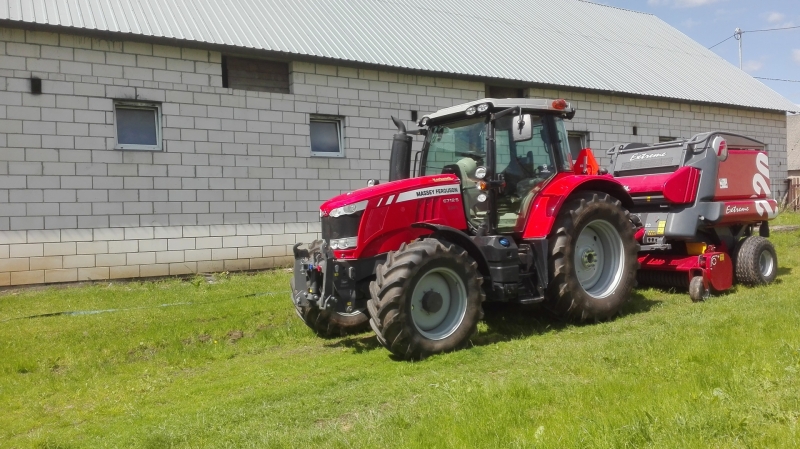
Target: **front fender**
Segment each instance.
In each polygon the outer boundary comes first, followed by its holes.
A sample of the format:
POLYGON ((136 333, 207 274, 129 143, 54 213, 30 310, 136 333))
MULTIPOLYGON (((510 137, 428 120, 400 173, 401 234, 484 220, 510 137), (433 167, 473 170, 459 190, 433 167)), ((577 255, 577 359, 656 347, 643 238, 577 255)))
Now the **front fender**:
POLYGON ((443 225, 428 223, 414 223, 411 228, 425 229, 433 232, 432 237, 440 237, 465 249, 468 253, 478 264, 479 272, 488 279, 490 275, 489 265, 482 251, 478 248, 470 237, 465 233, 455 228, 443 225))

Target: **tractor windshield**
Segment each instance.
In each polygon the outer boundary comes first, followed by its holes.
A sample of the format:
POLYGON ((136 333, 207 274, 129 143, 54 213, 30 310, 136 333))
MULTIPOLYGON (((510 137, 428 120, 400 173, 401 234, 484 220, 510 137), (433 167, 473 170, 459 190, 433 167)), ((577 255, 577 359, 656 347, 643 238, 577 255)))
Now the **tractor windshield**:
POLYGON ((474 180, 475 168, 485 165, 486 149, 486 117, 481 117, 432 126, 429 128, 426 140, 427 151, 423 151, 423 157, 421 169, 421 175, 430 175, 444 173, 452 173, 458 175, 461 182, 465 211, 472 226, 478 227, 482 221, 485 214, 486 203, 477 202, 479 191, 474 180))

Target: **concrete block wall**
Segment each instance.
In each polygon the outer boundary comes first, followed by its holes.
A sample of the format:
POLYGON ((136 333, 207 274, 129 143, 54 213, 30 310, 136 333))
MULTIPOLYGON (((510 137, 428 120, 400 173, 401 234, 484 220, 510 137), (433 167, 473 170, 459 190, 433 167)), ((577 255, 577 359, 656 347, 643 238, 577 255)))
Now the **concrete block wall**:
MULTIPOLYGON (((0 286, 184 274, 199 272, 268 268, 289 263, 292 244, 319 237, 318 205, 327 198, 365 185, 367 178, 388 178, 389 147, 395 130, 389 116, 399 116, 410 124, 411 111, 428 112, 484 96, 485 83, 300 62, 290 63, 291 94, 252 92, 222 88, 221 53, 196 49, 0 28, 0 286), (113 101, 122 99, 161 103, 163 152, 114 150, 113 101), (344 117, 345 158, 311 157, 309 143, 309 114, 334 115, 344 117), (30 76, 42 77, 43 94, 30 94, 30 76)), ((709 129, 733 130, 766 140, 770 144, 773 175, 785 174, 786 120, 778 114, 572 92, 529 89, 530 97, 567 97, 579 110, 569 129, 589 132, 593 149, 604 150, 617 142, 654 142, 660 134, 685 137, 709 129), (631 126, 638 126, 638 136, 631 136, 631 126)))
POLYGON ((288 263, 293 243, 317 239, 319 227, 318 205, 327 198, 365 185, 367 178, 387 179, 390 142, 396 130, 389 117, 395 115, 410 122, 411 111, 428 112, 481 97, 485 88, 482 83, 297 62, 290 64, 291 94, 252 92, 222 88, 221 54, 213 51, 0 28, 0 285, 11 285, 168 275, 210 271, 260 269, 288 263), (161 103, 164 152, 114 150, 113 103, 117 98, 161 103), (311 157, 309 142, 309 114, 334 115, 344 117, 345 158, 311 157), (43 78, 41 95, 30 94, 30 76, 43 78))

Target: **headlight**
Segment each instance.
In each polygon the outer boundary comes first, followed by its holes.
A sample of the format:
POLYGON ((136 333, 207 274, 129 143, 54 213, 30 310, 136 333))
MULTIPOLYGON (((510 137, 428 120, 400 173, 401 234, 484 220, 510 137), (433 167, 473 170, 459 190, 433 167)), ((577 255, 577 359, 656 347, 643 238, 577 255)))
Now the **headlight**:
POLYGON ((477 112, 481 113, 485 112, 489 109, 489 105, 488 103, 484 103, 477 106, 477 112))
POLYGON ((360 202, 336 208, 332 210, 329 214, 332 217, 338 217, 344 215, 350 215, 365 209, 368 202, 367 200, 360 202))
POLYGON ((487 173, 487 168, 483 166, 481 166, 476 168, 474 176, 478 179, 484 179, 487 173))
POLYGON ((344 249, 355 248, 357 245, 357 237, 348 237, 350 238, 334 239, 331 240, 330 245, 331 249, 344 249))
POLYGON ((475 106, 471 106, 467 108, 465 112, 468 116, 474 115, 476 112, 476 108, 475 106))

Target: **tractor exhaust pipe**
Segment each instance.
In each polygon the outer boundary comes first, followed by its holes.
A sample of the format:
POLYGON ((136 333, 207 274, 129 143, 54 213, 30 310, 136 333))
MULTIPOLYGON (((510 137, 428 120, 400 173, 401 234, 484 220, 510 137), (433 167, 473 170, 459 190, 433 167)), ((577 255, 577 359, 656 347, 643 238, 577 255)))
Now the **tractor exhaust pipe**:
POLYGON ((410 178, 410 172, 411 150, 413 138, 406 133, 405 125, 392 115, 392 120, 397 127, 399 132, 393 136, 390 159, 389 178, 389 182, 397 180, 410 178))

